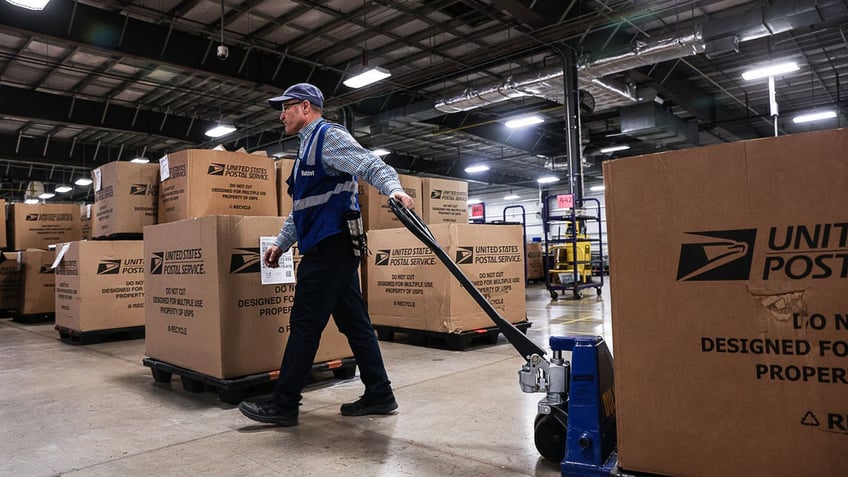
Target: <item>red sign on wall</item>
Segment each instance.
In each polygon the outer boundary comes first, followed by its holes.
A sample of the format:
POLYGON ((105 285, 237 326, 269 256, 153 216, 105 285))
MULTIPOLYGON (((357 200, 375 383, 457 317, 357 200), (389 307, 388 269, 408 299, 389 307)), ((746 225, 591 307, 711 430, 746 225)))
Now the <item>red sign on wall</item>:
POLYGON ((561 194, 556 196, 557 202, 557 208, 573 208, 574 206, 573 194, 561 194))
POLYGON ((481 219, 485 218, 485 206, 483 203, 471 205, 471 209, 470 218, 473 219, 481 219))

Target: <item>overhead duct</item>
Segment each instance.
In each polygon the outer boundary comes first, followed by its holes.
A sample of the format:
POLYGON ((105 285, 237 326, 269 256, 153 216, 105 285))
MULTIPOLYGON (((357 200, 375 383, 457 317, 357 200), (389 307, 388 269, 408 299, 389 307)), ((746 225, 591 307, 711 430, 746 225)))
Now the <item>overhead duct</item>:
MULTIPOLYGON (((599 99, 604 96, 612 101, 632 103, 651 99, 639 97, 632 85, 613 81, 607 76, 635 68, 702 53, 706 51, 716 54, 733 50, 741 42, 820 23, 826 18, 831 22, 847 18, 844 4, 837 0, 821 2, 799 2, 795 0, 782 0, 769 5, 763 5, 753 8, 748 5, 743 5, 723 11, 709 22, 689 28, 674 35, 637 43, 625 51, 595 59, 583 58, 578 65, 578 73, 580 88, 588 90, 599 99)), ((533 96, 563 103, 562 68, 552 68, 541 72, 513 77, 501 84, 475 90, 467 90, 460 95, 436 101, 434 108, 444 113, 456 113, 523 97, 533 96)))
POLYGON ((648 102, 620 108, 621 132, 629 136, 644 141, 668 145, 685 143, 695 145, 698 141, 698 134, 697 121, 685 121, 654 102, 648 102))

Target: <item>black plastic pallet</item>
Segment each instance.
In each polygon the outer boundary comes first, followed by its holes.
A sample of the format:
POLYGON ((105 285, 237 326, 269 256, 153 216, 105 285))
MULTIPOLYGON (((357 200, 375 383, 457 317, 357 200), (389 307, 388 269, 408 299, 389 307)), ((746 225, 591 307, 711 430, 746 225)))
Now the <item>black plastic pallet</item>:
MULTIPOLYGON (((409 344, 422 346, 445 347, 452 350, 463 351, 472 343, 491 344, 497 343, 500 330, 497 326, 465 331, 457 333, 438 332, 426 330, 413 329, 373 324, 380 340, 387 341, 395 341, 395 334, 399 333, 407 335, 409 344)), ((512 324, 526 335, 526 330, 531 326, 531 322, 524 321, 512 324)))
POLYGON ((143 233, 114 233, 116 234, 111 234, 94 237, 91 238, 91 240, 98 241, 109 241, 132 240, 143 240, 143 233))
POLYGON ((0 309, 0 319, 9 318, 13 318, 16 312, 17 311, 13 308, 10 308, 6 309, 0 309))
POLYGON ((59 332, 60 338, 64 342, 75 345, 85 345, 105 342, 110 341, 140 339, 145 337, 145 327, 141 326, 85 331, 74 330, 56 324, 55 329, 59 332))
MULTIPOLYGON (((143 364, 151 369, 154 380, 159 383, 170 383, 173 374, 179 376, 185 390, 192 393, 199 393, 208 388, 217 392, 219 400, 228 404, 237 404, 247 397, 262 394, 266 394, 271 391, 279 376, 279 370, 275 370, 236 378, 222 379, 184 368, 152 358, 143 358, 143 364)), ((356 362, 355 358, 343 358, 325 362, 313 364, 312 371, 313 378, 318 373, 331 371, 335 379, 350 379, 355 376, 356 362)))
POLYGON ((27 324, 35 324, 55 321, 55 312, 43 313, 23 314, 16 311, 11 313, 11 317, 15 322, 27 324))

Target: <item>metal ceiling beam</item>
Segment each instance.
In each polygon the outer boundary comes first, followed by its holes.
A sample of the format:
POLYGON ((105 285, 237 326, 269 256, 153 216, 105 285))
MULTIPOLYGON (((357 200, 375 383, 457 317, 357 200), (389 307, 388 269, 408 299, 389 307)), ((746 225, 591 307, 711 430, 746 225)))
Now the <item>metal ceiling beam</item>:
POLYGON ((551 18, 546 18, 535 11, 531 8, 523 4, 517 0, 492 0, 491 2, 493 7, 506 12, 517 20, 533 29, 538 29, 553 23, 551 18))
POLYGON ((112 104, 108 108, 105 122, 101 122, 106 104, 79 98, 75 99, 67 96, 29 90, 4 85, 0 87, 0 114, 44 120, 45 122, 64 123, 129 132, 173 139, 190 144, 203 142, 207 139, 202 132, 215 125, 214 121, 195 120, 192 130, 187 133, 190 118, 170 115, 162 127, 165 114, 148 110, 139 110, 136 115, 136 109, 112 104))

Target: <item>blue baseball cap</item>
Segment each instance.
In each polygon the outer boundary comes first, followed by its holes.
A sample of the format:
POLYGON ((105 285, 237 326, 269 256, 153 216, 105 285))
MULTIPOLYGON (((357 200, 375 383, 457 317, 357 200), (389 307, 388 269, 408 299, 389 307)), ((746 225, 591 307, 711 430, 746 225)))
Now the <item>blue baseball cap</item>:
POLYGON ((278 110, 282 110, 283 102, 294 99, 301 100, 307 100, 313 105, 319 108, 323 109, 323 104, 324 98, 321 90, 317 87, 309 83, 299 83, 288 87, 281 96, 275 97, 268 100, 270 106, 278 110))

